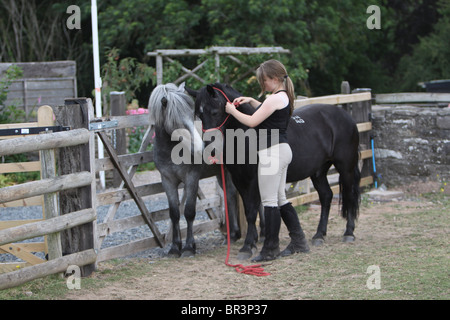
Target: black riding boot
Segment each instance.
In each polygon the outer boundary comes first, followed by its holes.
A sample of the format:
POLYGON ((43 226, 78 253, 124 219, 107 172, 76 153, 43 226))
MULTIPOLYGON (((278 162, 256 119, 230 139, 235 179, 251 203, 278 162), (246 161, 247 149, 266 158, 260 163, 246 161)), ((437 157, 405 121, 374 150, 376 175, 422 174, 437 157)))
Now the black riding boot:
POLYGON ((274 260, 278 257, 280 253, 279 244, 279 233, 281 224, 281 220, 280 211, 278 207, 264 207, 265 225, 265 238, 263 246, 259 255, 251 261, 257 262, 274 260))
POLYGON ((303 252, 305 253, 310 251, 305 235, 301 227, 296 210, 290 202, 280 207, 280 211, 281 217, 286 225, 290 235, 291 241, 289 245, 281 252, 281 256, 288 256, 299 252, 303 252))

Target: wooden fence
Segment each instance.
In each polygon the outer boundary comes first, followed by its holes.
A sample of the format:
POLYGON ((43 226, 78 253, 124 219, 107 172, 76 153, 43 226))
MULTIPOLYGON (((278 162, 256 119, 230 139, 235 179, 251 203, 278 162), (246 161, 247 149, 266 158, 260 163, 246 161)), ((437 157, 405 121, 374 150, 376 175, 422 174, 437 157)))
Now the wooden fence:
MULTIPOLYGON (((9 263, 0 263, 0 273, 2 273, 15 270, 15 269, 44 262, 42 259, 30 253, 33 252, 47 252, 47 250, 45 242, 31 242, 26 243, 21 243, 5 245, 0 246, 0 254, 4 254, 9 253, 14 255, 23 260, 23 262, 9 263)), ((53 112, 50 106, 43 106, 38 111, 38 122, 29 123, 5 124, 0 125, 0 130, 24 128, 32 128, 48 126, 53 126, 53 112)), ((41 164, 40 157, 41 153, 39 153, 39 160, 35 161, 8 163, 0 163, 0 173, 22 173, 37 172, 41 171, 41 164)), ((0 203, 0 207, 40 206, 44 209, 44 196, 35 196, 29 198, 0 203)), ((41 221, 42 218, 31 220, 18 220, 0 221, 0 230, 18 226, 28 223, 41 221)), ((10 135, 6 136, 0 136, 0 141, 2 140, 23 137, 22 135, 10 135)), ((15 143, 9 148, 16 148, 15 143)), ((45 216, 43 212, 41 217, 45 216)))
POLYGON ((17 222, 15 226, 0 230, 0 245, 4 251, 11 252, 21 258, 25 255, 33 265, 15 271, 0 275, 0 289, 9 288, 40 277, 65 271, 68 266, 75 264, 79 266, 93 265, 96 260, 96 254, 93 247, 71 252, 61 245, 61 238, 60 233, 67 230, 72 231, 83 226, 91 225, 95 222, 96 216, 95 208, 91 207, 85 210, 75 210, 68 212, 64 215, 59 215, 57 193, 67 192, 73 190, 82 190, 95 185, 95 177, 90 170, 68 173, 61 171, 59 176, 56 172, 55 149, 63 149, 72 154, 69 150, 83 146, 89 146, 91 142, 91 133, 85 129, 79 129, 63 132, 47 133, 31 136, 14 138, 0 141, 0 156, 39 151, 41 155, 40 160, 42 172, 41 180, 29 182, 23 184, 0 188, 0 204, 10 203, 16 201, 33 197, 43 196, 44 220, 25 223, 23 221, 17 222), (48 253, 49 263, 42 259, 38 260, 31 252, 37 250, 37 248, 22 250, 20 246, 12 243, 47 235, 48 253), (63 250, 67 254, 62 256, 63 250))
MULTIPOLYGON (((160 233, 156 223, 169 218, 167 208, 159 210, 146 206, 142 198, 164 193, 161 182, 135 186, 132 179, 139 164, 150 162, 153 158, 153 152, 147 150, 154 131, 147 115, 113 116, 95 120, 91 99, 71 99, 66 101, 66 105, 53 108, 56 124, 63 126, 68 126, 72 129, 66 132, 50 133, 22 138, 0 141, 0 155, 40 150, 44 171, 42 180, 0 189, 0 205, 15 200, 22 201, 26 198, 43 194, 46 199, 43 210, 51 212, 41 221, 37 221, 0 230, 0 245, 5 245, 25 239, 43 235, 52 235, 48 240, 49 261, 0 275, 0 289, 15 286, 30 280, 50 274, 65 271, 70 264, 83 266, 82 275, 89 275, 95 268, 96 263, 107 260, 126 256, 156 247, 164 247, 171 237, 170 233, 160 233), (117 154, 109 137, 115 137, 115 130, 143 126, 147 128, 139 151, 134 154, 117 154), (137 227, 146 225, 152 230, 152 235, 117 246, 102 248, 102 244, 108 235, 137 227), (99 171, 117 170, 122 180, 118 188, 111 190, 96 190, 95 176, 99 171), (133 200, 141 211, 141 215, 118 219, 114 219, 122 201, 133 200), (109 157, 101 159, 95 159, 95 145, 94 141, 96 134, 104 144, 109 157), (97 207, 109 205, 108 213, 102 223, 97 223, 97 207), (59 171, 57 175, 51 163, 53 150, 58 163, 59 171), (46 151, 51 154, 42 156, 46 151)), ((373 183, 370 167, 371 150, 368 133, 371 129, 369 118, 371 107, 371 92, 353 93, 318 98, 297 100, 295 104, 296 108, 308 104, 321 102, 342 105, 357 121, 361 137, 361 162, 362 172, 366 172, 361 181, 361 186, 373 183)), ((220 194, 207 197, 200 187, 198 196, 197 211, 206 211, 210 220, 194 224, 194 233, 199 234, 217 229, 223 225, 223 200, 220 194)), ((317 193, 310 187, 301 191, 297 186, 288 188, 291 201, 296 205, 310 202, 318 199, 317 193)), ((337 192, 339 187, 333 186, 333 192, 337 192)), ((183 237, 186 230, 182 230, 183 237)))

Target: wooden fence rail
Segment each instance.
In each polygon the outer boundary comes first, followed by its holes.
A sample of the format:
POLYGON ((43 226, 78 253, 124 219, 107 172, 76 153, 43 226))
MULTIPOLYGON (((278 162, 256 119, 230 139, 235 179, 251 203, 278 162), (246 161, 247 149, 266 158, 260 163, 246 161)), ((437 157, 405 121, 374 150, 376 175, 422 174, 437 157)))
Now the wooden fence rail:
POLYGON ((69 229, 75 226, 81 225, 85 223, 94 221, 96 218, 96 211, 93 209, 86 209, 61 216, 19 226, 4 230, 0 230, 0 245, 11 243, 46 235, 52 233, 54 233, 69 229))
POLYGON ((75 146, 89 142, 89 131, 85 129, 80 129, 64 132, 60 132, 48 134, 44 134, 27 137, 26 139, 22 138, 16 138, 8 140, 4 140, 0 141, 0 156, 10 155, 31 152, 35 151, 53 149, 63 147, 75 146))
POLYGON ((57 192, 70 189, 77 188, 89 185, 92 181, 92 175, 88 172, 82 172, 80 173, 70 174, 49 179, 44 179, 6 187, 0 189, 0 203, 8 202, 40 195, 57 192))
POLYGON ((52 260, 45 263, 29 267, 4 274, 0 274, 0 290, 15 287, 33 280, 53 274, 64 272, 68 269, 69 266, 75 265, 79 267, 95 263, 97 256, 96 252, 92 249, 90 249, 52 260))

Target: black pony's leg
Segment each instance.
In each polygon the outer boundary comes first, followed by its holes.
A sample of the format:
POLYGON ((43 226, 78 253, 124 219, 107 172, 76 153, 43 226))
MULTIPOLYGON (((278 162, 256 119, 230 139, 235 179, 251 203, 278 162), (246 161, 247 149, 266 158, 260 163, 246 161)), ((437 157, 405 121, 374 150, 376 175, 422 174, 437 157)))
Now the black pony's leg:
POLYGON ((180 215, 180 211, 179 206, 180 204, 178 194, 178 183, 162 178, 162 183, 168 199, 169 207, 169 215, 171 220, 172 226, 172 242, 171 247, 168 254, 172 257, 180 257, 182 245, 180 229, 179 225, 180 215))
MULTIPOLYGON (((241 232, 238 221, 239 208, 238 203, 238 192, 235 186, 232 181, 231 174, 226 170, 226 188, 227 202, 229 222, 230 232, 230 241, 234 242, 241 238, 241 232)), ((217 181, 222 189, 222 179, 221 175, 217 175, 217 181)))
POLYGON ((252 255, 256 252, 257 247, 256 244, 258 240, 258 234, 256 226, 256 222, 259 206, 255 206, 255 202, 250 199, 246 199, 243 196, 243 202, 246 216, 247 224, 247 232, 243 247, 239 250, 238 257, 239 260, 243 260, 250 259, 252 255))
POLYGON ((321 170, 318 174, 311 177, 313 184, 319 195, 319 199, 321 204, 321 212, 320 219, 316 234, 312 237, 312 244, 316 246, 322 245, 325 239, 327 232, 327 227, 330 209, 333 196, 333 193, 331 189, 326 175, 329 167, 329 164, 326 170, 321 170))
POLYGON ((196 213, 196 202, 198 191, 198 186, 199 174, 189 178, 185 186, 186 199, 186 203, 184 209, 184 215, 186 219, 187 225, 187 229, 186 242, 184 247, 182 251, 182 257, 190 257, 195 255, 196 249, 195 241, 193 231, 193 223, 195 219, 196 213))
POLYGON ((355 226, 355 222, 358 216, 359 211, 360 193, 359 187, 360 179, 360 174, 359 169, 356 165, 353 169, 349 169, 346 171, 341 171, 339 181, 341 192, 342 206, 341 211, 342 217, 347 220, 346 229, 343 238, 343 242, 353 242, 355 239, 354 232, 355 226))

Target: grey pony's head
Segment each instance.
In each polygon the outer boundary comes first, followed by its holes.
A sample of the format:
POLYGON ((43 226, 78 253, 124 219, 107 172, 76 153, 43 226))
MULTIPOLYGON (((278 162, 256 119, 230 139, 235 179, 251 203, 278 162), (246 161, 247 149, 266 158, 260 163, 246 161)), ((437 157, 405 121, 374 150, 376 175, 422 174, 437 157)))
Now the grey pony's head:
POLYGON ((149 109, 150 123, 153 123, 157 127, 164 127, 166 132, 170 134, 177 129, 184 128, 188 128, 192 126, 194 119, 194 100, 185 91, 183 82, 180 86, 170 83, 163 85, 158 85, 153 91, 149 100, 149 109))

